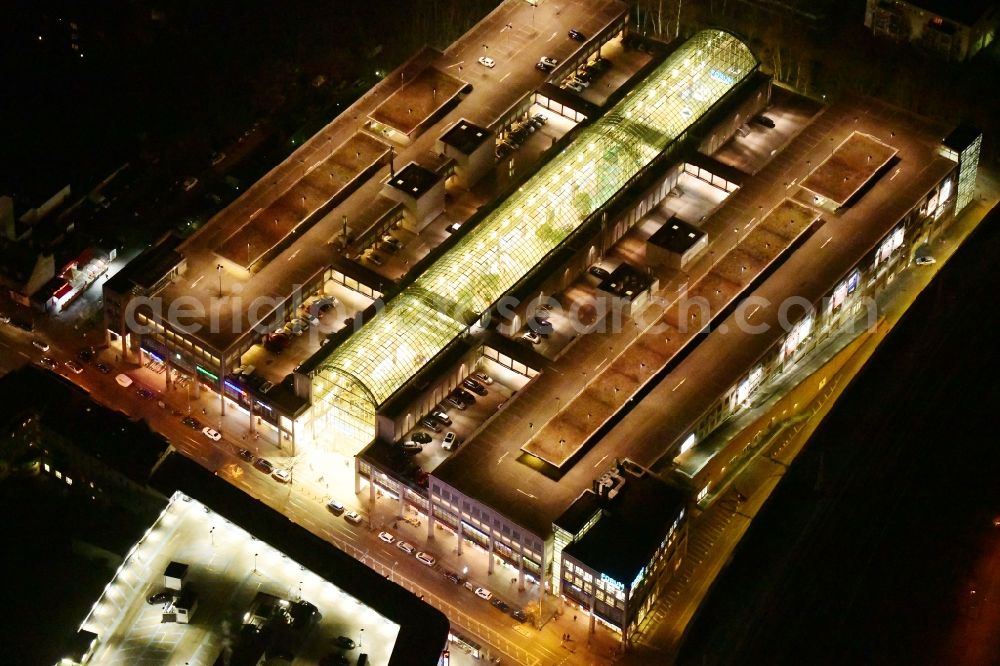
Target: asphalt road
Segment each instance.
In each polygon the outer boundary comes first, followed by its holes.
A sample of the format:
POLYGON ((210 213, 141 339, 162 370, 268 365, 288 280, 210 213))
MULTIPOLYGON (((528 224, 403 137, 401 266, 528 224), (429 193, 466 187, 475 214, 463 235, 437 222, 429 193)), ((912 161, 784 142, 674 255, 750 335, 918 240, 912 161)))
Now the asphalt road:
POLYGON ((1000 638, 995 630, 1000 613, 1000 528, 992 523, 1000 513, 1000 488, 995 481, 1000 455, 991 426, 1000 394, 995 378, 999 360, 995 345, 996 315, 990 304, 1000 284, 992 265, 1000 249, 1000 232, 995 211, 944 268, 850 386, 752 526, 700 611, 678 656, 680 664, 842 664, 846 663, 993 664, 1000 662, 1000 638))

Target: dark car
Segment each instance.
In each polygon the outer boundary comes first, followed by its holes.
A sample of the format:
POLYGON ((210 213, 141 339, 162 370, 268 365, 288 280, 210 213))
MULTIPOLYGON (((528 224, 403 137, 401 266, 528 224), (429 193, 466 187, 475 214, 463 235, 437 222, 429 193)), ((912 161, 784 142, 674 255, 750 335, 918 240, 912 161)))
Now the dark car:
POLYGON ((346 650, 354 649, 356 645, 354 640, 348 637, 344 636, 339 636, 333 641, 337 646, 343 649, 348 649, 346 650))
POLYGON ((510 611, 510 615, 516 620, 521 623, 526 622, 528 618, 526 614, 523 610, 519 609, 514 609, 510 611))
POLYGON ((280 353, 283 349, 287 347, 291 340, 290 336, 286 334, 277 332, 268 335, 265 339, 264 345, 267 350, 276 353, 280 353))
POLYGON ((460 399, 455 395, 450 395, 446 397, 446 402, 450 405, 460 410, 465 410, 467 407, 466 403, 460 399))
POLYGON ((554 330, 553 326, 547 318, 536 314, 528 323, 529 328, 544 337, 546 337, 551 334, 554 330))
POLYGON ((536 63, 535 68, 538 70, 546 73, 552 71, 553 67, 545 63, 540 61, 541 62, 536 63))
POLYGON ((142 398, 147 399, 151 399, 155 396, 154 392, 147 388, 143 387, 136 390, 136 395, 142 398))
POLYGON ((148 596, 147 601, 148 605, 154 605, 169 602, 173 600, 173 594, 166 589, 148 596))
POLYGON ((258 458, 253 461, 253 467, 259 471, 266 474, 270 475, 274 470, 274 465, 264 458, 258 458))
POLYGON ((456 572, 450 571, 445 571, 443 574, 446 579, 456 584, 461 584, 462 580, 460 576, 456 572))
POLYGON ((254 456, 251 451, 245 448, 239 448, 238 451, 238 455, 242 460, 250 462, 254 462, 254 456))
POLYGON ((441 431, 442 427, 436 419, 434 419, 428 415, 423 417, 420 421, 420 425, 436 433, 441 431))
POLYGON ((753 117, 753 121, 765 127, 769 128, 773 128, 776 126, 774 121, 766 115, 761 114, 753 117))
POLYGON ((194 430, 200 430, 202 426, 198 420, 190 416, 187 416, 182 419, 182 423, 190 428, 194 430))
POLYGON ((87 362, 91 360, 95 355, 95 351, 91 348, 84 348, 78 351, 77 356, 79 360, 83 362, 87 362))
POLYGON ((506 613, 510 610, 510 606, 500 599, 494 596, 489 603, 502 612, 506 613))
POLYGON ((111 368, 103 362, 98 362, 95 367, 103 374, 108 374, 111 372, 111 368))
POLYGON ((453 391, 452 395, 453 395, 460 400, 466 404, 469 405, 475 404, 476 400, 474 396, 470 393, 460 388, 458 388, 453 391))
POLYGON ((604 71, 611 68, 613 64, 611 60, 601 57, 594 61, 591 66, 594 70, 599 71, 604 71))
POLYGON ((573 39, 573 40, 582 42, 586 40, 586 36, 582 33, 574 29, 569 29, 568 34, 569 38, 573 39))
POLYGON ((602 280, 606 279, 610 277, 610 272, 598 265, 594 265, 589 268, 588 271, 591 275, 597 278, 602 280))
POLYGON ((58 366, 57 362, 53 359, 49 357, 43 357, 39 361, 42 366, 53 370, 58 366))
POLYGON ((465 378, 462 382, 462 386, 481 396, 486 396, 488 393, 487 389, 482 385, 476 381, 470 378, 465 378))
POLYGON ((442 424, 446 426, 450 426, 453 422, 451 418, 442 410, 435 410, 429 415, 438 421, 442 424))
POLYGON ((432 436, 425 432, 419 431, 412 434, 411 440, 419 444, 426 444, 432 442, 432 436))

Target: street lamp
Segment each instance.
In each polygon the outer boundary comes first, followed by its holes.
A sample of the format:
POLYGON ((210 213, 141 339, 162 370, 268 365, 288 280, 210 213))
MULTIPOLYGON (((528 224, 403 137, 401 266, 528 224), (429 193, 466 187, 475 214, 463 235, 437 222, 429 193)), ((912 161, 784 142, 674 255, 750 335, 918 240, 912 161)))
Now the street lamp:
POLYGON ((222 293, 222 272, 223 266, 221 263, 217 265, 217 269, 219 284, 219 295, 221 299, 222 293))

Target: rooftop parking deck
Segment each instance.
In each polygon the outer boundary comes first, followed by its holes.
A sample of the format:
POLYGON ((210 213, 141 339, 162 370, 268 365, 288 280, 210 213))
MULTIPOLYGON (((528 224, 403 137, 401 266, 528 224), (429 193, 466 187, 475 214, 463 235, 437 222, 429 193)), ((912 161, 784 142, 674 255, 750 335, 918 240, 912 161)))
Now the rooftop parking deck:
MULTIPOLYGON (((614 405, 614 385, 636 375, 635 367, 618 366, 614 375, 602 373, 593 387, 586 386, 593 373, 612 363, 624 346, 617 335, 586 335, 550 369, 538 376, 460 451, 433 472, 433 476, 505 514, 515 522, 542 535, 549 533, 552 522, 592 482, 594 469, 619 456, 650 468, 684 436, 721 395, 737 383, 785 332, 778 320, 778 305, 792 294, 815 303, 889 232, 902 216, 955 165, 938 154, 943 127, 868 100, 854 98, 841 102, 813 118, 795 138, 704 223, 713 244, 689 270, 703 270, 708 263, 719 278, 740 285, 759 269, 777 239, 788 237, 784 215, 776 216, 776 225, 759 226, 734 255, 719 247, 720 237, 730 234, 729 246, 747 232, 747 222, 768 208, 783 212, 809 209, 786 199, 796 191, 786 185, 829 154, 829 149, 857 131, 888 139, 893 130, 892 148, 898 151, 899 177, 883 180, 804 242, 753 292, 772 304, 755 312, 749 321, 764 328, 764 333, 748 333, 736 323, 736 314, 727 317, 642 398, 633 403, 616 424, 592 446, 581 451, 559 475, 545 474, 547 466, 534 457, 519 456, 520 450, 552 418, 563 434, 546 437, 551 455, 563 455, 573 437, 591 429, 586 423, 598 418, 599 410, 614 405), (577 400, 572 410, 564 409, 570 400, 577 400)), ((675 329, 667 329, 657 336, 643 336, 637 347, 642 362, 674 354, 682 342, 675 329)), ((708 300, 727 297, 727 291, 715 296, 710 286, 708 300)), ((819 212, 793 216, 787 219, 807 219, 819 212)), ((623 331, 635 325, 626 319, 623 331)), ((619 383, 622 396, 627 385, 619 383)))
POLYGON ((371 119, 398 131, 405 135, 409 135, 455 97, 468 83, 433 67, 429 67, 419 72, 412 80, 402 80, 400 88, 374 109, 370 115, 371 119))
POLYGON ((389 147, 371 136, 359 132, 337 147, 330 150, 328 156, 313 163, 302 178, 271 204, 254 212, 244 224, 236 228, 215 248, 219 255, 244 268, 248 268, 259 261, 314 213, 345 190, 350 183, 387 159, 389 147))

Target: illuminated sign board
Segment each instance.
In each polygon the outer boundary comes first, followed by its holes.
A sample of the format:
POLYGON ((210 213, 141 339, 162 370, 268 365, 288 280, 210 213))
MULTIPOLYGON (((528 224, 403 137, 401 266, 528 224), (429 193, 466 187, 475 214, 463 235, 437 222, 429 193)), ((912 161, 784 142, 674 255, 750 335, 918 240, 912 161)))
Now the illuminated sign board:
POLYGON ((860 282, 860 270, 855 269, 848 279, 848 294, 853 293, 857 288, 860 282))
POLYGON ((609 585, 620 591, 624 591, 625 587, 623 583, 619 582, 603 573, 601 575, 601 580, 607 585, 609 585))

